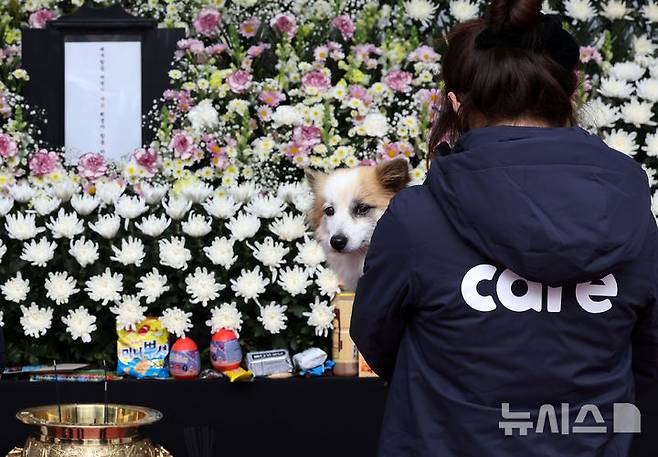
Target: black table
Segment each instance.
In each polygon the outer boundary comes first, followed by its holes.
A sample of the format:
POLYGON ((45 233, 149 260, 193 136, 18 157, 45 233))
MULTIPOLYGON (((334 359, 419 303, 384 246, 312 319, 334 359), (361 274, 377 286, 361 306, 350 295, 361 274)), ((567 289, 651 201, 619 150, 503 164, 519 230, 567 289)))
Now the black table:
MULTIPOLYGON (((374 457, 386 394, 386 389, 378 379, 334 378, 259 380, 252 383, 230 384, 224 380, 163 381, 120 381, 110 383, 109 402, 151 406, 164 413, 165 419, 146 430, 152 439, 166 448, 176 457, 187 457, 185 430, 211 428, 216 435, 215 455, 254 457, 258 455, 296 457, 374 457)), ((28 429, 14 418, 14 414, 24 407, 55 403, 55 385, 51 383, 30 383, 26 381, 2 380, 0 384, 0 457, 24 442, 28 429)), ((637 436, 631 457, 656 457, 658 450, 658 389, 657 385, 643 393, 638 405, 642 413, 642 434, 637 436)), ((103 402, 103 383, 78 384, 60 383, 61 402, 103 402)))
MULTIPOLYGON (((213 428, 216 438, 215 455, 253 457, 257 456, 374 457, 386 392, 380 379, 334 378, 260 380, 250 383, 231 384, 223 379, 183 381, 170 380, 118 381, 109 383, 109 402, 148 406, 159 410, 165 415, 162 421, 146 429, 148 435, 157 443, 162 445, 176 457, 187 457, 184 429, 192 427, 198 430, 209 426, 213 428)), ((26 407, 55 403, 55 383, 2 380, 0 384, 0 456, 4 457, 14 446, 22 446, 29 430, 13 416, 17 411, 26 407)), ((103 383, 59 383, 62 402, 103 403, 103 383)))

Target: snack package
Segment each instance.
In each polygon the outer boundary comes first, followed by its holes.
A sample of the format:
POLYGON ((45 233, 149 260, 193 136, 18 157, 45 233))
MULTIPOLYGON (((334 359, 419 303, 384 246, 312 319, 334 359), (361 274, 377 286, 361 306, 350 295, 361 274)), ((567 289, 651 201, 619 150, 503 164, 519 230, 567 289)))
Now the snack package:
POLYGON ((157 318, 147 318, 137 325, 135 331, 130 331, 117 328, 118 339, 117 344, 117 353, 118 359, 117 374, 124 374, 140 378, 165 378, 169 376, 168 366, 169 342, 169 334, 157 318))
POLYGON ((315 347, 306 350, 293 356, 292 360, 296 368, 300 370, 309 370, 324 364, 328 357, 326 352, 319 348, 315 347))
POLYGON ((228 377, 231 383, 238 381, 239 382, 252 381, 254 377, 252 372, 244 369, 240 367, 234 369, 225 371, 222 373, 227 377, 228 377))

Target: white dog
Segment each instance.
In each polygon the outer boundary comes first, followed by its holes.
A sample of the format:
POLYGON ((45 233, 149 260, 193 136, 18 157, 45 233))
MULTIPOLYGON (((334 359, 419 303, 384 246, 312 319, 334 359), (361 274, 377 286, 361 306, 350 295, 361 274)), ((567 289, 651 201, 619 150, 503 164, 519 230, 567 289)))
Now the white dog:
POLYGON ((317 239, 323 247, 327 255, 329 265, 336 273, 341 281, 343 290, 354 291, 358 281, 363 272, 363 265, 372 234, 379 219, 387 208, 392 197, 410 182, 408 162, 404 159, 396 159, 373 166, 365 166, 349 169, 339 169, 329 174, 308 170, 306 176, 314 194, 314 204, 309 216, 317 239))

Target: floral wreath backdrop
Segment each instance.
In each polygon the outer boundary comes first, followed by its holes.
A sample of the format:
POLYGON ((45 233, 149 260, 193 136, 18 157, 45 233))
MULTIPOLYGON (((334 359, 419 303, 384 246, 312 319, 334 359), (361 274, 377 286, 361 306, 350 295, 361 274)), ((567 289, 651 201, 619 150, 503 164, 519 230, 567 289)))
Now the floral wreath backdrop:
MULTIPOLYGON (((313 240, 305 215, 313 199, 302 180, 304 166, 327 171, 404 157, 409 160, 414 184, 424 180, 427 134, 441 100, 440 67, 445 35, 453 25, 479 15, 486 2, 473 0, 319 1, 126 0, 121 4, 133 14, 155 18, 164 27, 185 27, 188 37, 180 42, 169 75, 173 84, 145 120, 157 139, 137 151, 126 151, 126 163, 111 163, 93 150, 76 159, 40 140, 39 124, 44 121, 38 107, 26 106, 20 92, 30 76, 20 66, 20 27, 44 27, 48 21, 78 9, 83 0, 4 0, 0 5, 0 318, 6 334, 10 361, 16 364, 54 359, 83 361, 114 360, 116 327, 132 328, 146 316, 158 316, 173 334, 192 336, 204 348, 211 332, 225 326, 237 330, 247 348, 289 347, 293 352, 315 344, 326 349, 334 311, 329 301, 339 289, 338 278, 326 266, 322 248, 313 240)), ((609 145, 642 162, 652 187, 656 185, 658 75, 655 36, 658 13, 657 2, 570 0, 544 3, 545 12, 559 12, 581 44, 581 85, 577 95, 582 126, 602 136, 609 145)), ((110 1, 94 1, 94 6, 109 6, 110 1)))

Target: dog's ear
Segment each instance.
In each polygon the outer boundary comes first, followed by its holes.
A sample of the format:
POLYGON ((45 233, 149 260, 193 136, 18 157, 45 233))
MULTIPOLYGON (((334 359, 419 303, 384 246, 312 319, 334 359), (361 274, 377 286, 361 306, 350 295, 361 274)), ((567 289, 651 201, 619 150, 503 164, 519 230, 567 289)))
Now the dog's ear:
POLYGON ((326 179, 326 174, 319 171, 313 170, 309 168, 305 168, 305 177, 311 189, 315 193, 317 193, 317 190, 324 179, 326 179))
POLYGON ((376 174, 379 181, 386 190, 396 193, 406 187, 410 180, 408 160, 401 158, 379 163, 376 167, 376 174))

